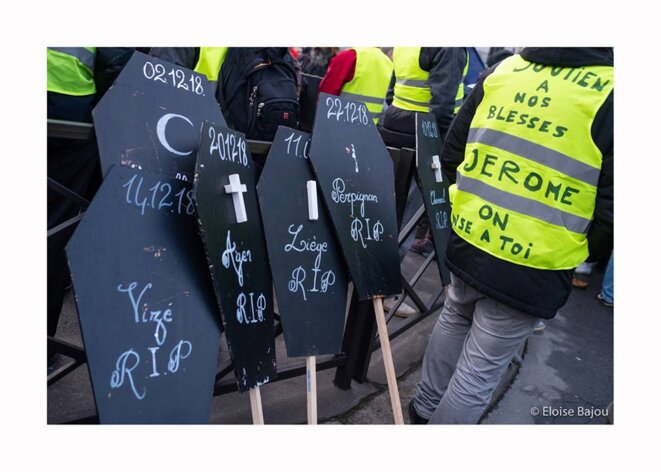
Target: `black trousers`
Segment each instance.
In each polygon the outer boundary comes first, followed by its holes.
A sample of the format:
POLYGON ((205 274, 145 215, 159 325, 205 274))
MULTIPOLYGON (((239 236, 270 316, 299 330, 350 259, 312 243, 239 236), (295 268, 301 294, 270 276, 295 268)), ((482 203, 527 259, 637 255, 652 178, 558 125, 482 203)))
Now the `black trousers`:
MULTIPOLYGON (((47 176, 51 178, 83 197, 90 198, 96 190, 100 181, 100 172, 97 145, 95 140, 75 140, 56 138, 48 138, 47 176)), ((67 243, 75 228, 75 224, 47 238, 47 332, 50 337, 55 335, 63 302, 65 290, 70 278, 65 249, 67 243)), ((50 189, 47 194, 47 214, 49 230, 78 214, 80 210, 80 205, 50 189)))

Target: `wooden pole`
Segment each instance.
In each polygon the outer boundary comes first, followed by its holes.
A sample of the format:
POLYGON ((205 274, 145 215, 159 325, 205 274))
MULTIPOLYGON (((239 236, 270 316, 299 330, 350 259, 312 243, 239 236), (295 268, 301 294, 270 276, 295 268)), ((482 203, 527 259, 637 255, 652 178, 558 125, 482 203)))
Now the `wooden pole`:
POLYGON ((308 424, 317 425, 317 400, 316 377, 316 356, 310 356, 306 358, 307 376, 307 414, 308 424))
POLYGON ((397 382, 388 335, 387 327, 384 314, 382 297, 377 297, 373 299, 374 309, 383 356, 390 397, 394 416, 395 424, 404 424, 402 411, 397 382))
POLYGON ((261 398, 259 386, 249 390, 250 399, 253 424, 263 425, 264 423, 263 415, 261 398))

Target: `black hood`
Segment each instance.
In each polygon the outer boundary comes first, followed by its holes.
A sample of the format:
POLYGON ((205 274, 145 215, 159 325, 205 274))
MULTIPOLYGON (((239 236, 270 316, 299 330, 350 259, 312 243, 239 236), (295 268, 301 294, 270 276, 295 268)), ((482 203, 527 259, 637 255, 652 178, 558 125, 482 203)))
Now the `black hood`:
POLYGON ((527 61, 549 65, 575 67, 597 65, 613 66, 613 48, 594 48, 566 47, 564 48, 524 48, 521 52, 521 56, 527 61))

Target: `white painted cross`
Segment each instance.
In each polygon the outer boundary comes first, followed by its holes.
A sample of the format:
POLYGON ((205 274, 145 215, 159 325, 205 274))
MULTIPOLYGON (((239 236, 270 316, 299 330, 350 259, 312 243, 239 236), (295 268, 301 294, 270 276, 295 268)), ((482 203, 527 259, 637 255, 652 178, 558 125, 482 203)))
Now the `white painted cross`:
POLYGON ((435 174, 435 178, 436 182, 441 182, 443 181, 442 177, 441 166, 438 155, 433 155, 432 158, 432 162, 431 166, 433 170, 434 168, 435 174))
POLYGON ((309 220, 318 220, 318 211, 317 194, 316 181, 310 179, 307 183, 307 187, 308 207, 309 220))
POLYGON ((235 213, 238 223, 246 222, 247 218, 243 195, 247 190, 247 186, 241 183, 239 174, 233 174, 229 176, 230 185, 225 185, 225 193, 232 194, 235 213))

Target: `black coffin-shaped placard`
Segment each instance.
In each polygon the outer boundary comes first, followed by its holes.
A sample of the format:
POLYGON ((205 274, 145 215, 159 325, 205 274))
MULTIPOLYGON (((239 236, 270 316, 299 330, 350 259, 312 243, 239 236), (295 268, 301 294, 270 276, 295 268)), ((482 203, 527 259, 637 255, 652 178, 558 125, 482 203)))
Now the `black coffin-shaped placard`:
POLYGON ((67 246, 67 253, 97 409, 101 423, 207 423, 209 418, 219 346, 219 321, 194 213, 191 184, 164 176, 116 165, 110 171, 67 246))
POLYGON ((429 218, 432 235, 442 282, 444 286, 450 284, 450 273, 445 264, 445 253, 448 239, 450 235, 450 225, 451 207, 449 201, 449 183, 441 168, 440 159, 442 146, 442 142, 434 115, 427 113, 416 113, 416 165, 417 177, 427 214, 429 218))
POLYGON ((388 297, 402 292, 399 263, 393 162, 364 104, 322 93, 319 98, 311 144, 310 158, 328 208, 358 295, 361 300, 381 296, 388 297))
POLYGON ((93 115, 103 174, 114 164, 119 164, 161 172, 167 175, 192 182, 202 121, 209 121, 225 126, 225 121, 210 85, 205 76, 168 62, 136 52, 121 72, 113 85, 103 97, 93 111, 93 115))
POLYGON ((262 225, 259 212, 255 184, 255 172, 244 134, 211 124, 204 123, 194 182, 195 199, 202 234, 217 300, 222 312, 225 331, 239 390, 243 392, 274 379, 276 375, 272 286, 262 225), (240 223, 235 208, 240 206, 242 201, 246 220, 240 223))
POLYGON ((317 189, 317 183, 311 168, 308 155, 310 140, 310 134, 280 126, 276 134, 257 188, 262 217, 267 236, 267 248, 276 291, 279 312, 282 321, 288 357, 334 354, 340 351, 343 331, 348 279, 339 246, 336 241, 331 222, 317 189), (308 205, 308 185, 316 203, 317 220, 311 220, 308 205))

